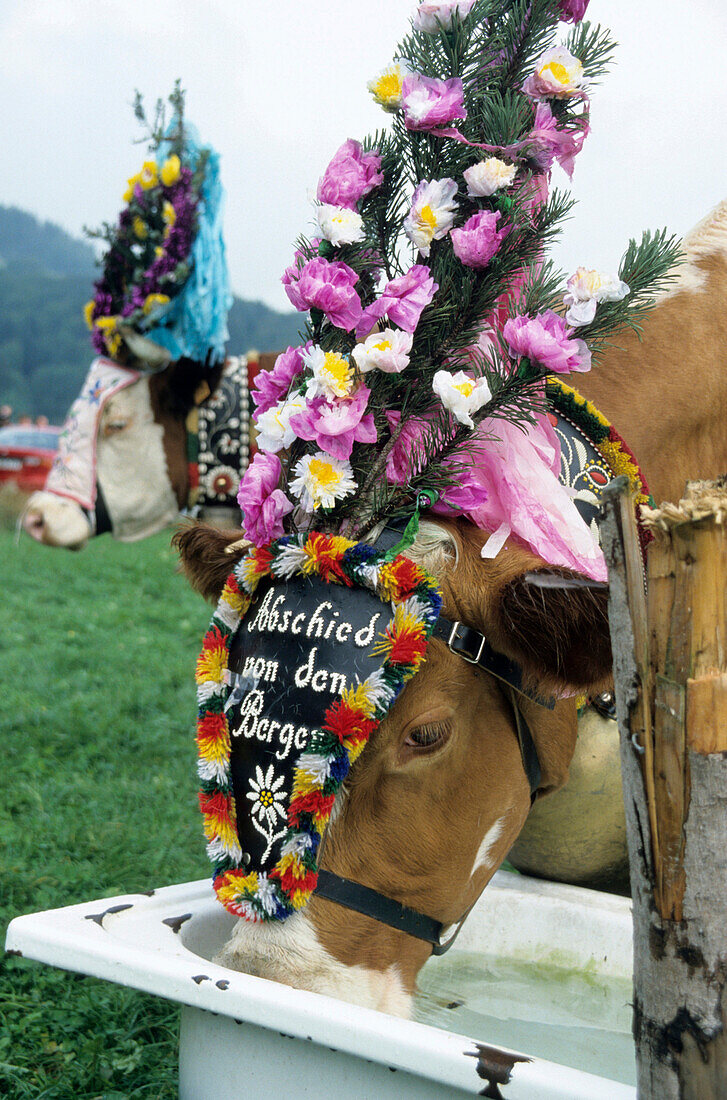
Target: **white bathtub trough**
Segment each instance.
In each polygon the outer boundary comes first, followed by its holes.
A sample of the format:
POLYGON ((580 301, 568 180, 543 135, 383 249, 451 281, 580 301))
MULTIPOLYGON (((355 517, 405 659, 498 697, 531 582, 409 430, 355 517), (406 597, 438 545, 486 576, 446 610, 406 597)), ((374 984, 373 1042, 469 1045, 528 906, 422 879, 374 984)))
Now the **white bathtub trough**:
POLYGON ((210 962, 235 923, 215 899, 207 880, 162 888, 152 894, 115 897, 16 918, 8 928, 6 948, 23 956, 152 993, 182 1004, 180 1047, 180 1097, 184 1100, 214 1100, 233 1095, 252 1100, 278 1096, 380 1100, 385 1097, 425 1100, 482 1095, 522 1100, 636 1100, 633 1046, 630 1040, 631 918, 628 900, 498 872, 473 911, 449 954, 429 962, 422 973, 415 1020, 408 1021, 229 970, 210 962))

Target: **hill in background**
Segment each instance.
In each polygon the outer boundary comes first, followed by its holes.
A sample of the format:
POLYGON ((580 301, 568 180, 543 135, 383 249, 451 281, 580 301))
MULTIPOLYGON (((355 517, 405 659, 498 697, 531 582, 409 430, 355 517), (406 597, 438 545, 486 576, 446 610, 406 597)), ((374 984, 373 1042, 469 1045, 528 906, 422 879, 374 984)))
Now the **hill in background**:
MULTIPOLYGON (((49 222, 42 222, 20 209, 0 205, 0 404, 9 403, 17 416, 46 414, 52 423, 61 423, 73 399, 78 395, 93 355, 82 310, 91 295, 92 283, 97 273, 92 247, 49 222)), ((228 345, 229 353, 238 354, 254 348, 261 351, 277 350, 298 342, 299 314, 275 312, 263 304, 235 298, 229 319, 230 339, 228 345)))

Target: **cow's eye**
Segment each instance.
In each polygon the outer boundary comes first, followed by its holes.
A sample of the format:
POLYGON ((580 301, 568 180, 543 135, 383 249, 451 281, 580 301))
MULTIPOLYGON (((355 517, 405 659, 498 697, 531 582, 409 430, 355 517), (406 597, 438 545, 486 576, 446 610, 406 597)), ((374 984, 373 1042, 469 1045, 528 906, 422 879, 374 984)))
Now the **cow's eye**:
POLYGON ((120 433, 128 427, 129 421, 118 417, 106 420, 103 425, 103 436, 108 437, 120 433))
POLYGON ((413 750, 430 750, 445 740, 450 732, 445 722, 432 722, 417 726, 410 730, 406 736, 404 744, 413 750))

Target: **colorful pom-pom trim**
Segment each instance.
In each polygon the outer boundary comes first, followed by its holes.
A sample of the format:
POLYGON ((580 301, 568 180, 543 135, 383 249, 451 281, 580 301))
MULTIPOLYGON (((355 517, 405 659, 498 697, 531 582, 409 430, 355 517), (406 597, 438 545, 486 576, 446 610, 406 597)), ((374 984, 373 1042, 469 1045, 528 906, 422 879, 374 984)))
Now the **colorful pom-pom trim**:
POLYGON ((198 769, 201 782, 200 801, 217 897, 229 912, 252 921, 282 920, 306 904, 318 882, 317 852, 337 794, 349 770, 406 683, 421 667, 430 635, 439 616, 442 599, 435 580, 428 572, 401 555, 390 561, 368 544, 352 542, 340 536, 313 534, 284 537, 262 548, 253 548, 238 564, 226 583, 205 638, 196 673, 199 714, 197 725, 198 769), (368 589, 393 606, 394 615, 374 649, 384 659, 381 667, 356 687, 347 689, 328 707, 322 728, 315 732, 298 761, 288 811, 288 826, 278 863, 269 873, 244 870, 238 837, 230 768, 230 734, 224 707, 229 690, 225 681, 230 645, 262 578, 285 580, 299 574, 316 574, 325 582, 368 589))

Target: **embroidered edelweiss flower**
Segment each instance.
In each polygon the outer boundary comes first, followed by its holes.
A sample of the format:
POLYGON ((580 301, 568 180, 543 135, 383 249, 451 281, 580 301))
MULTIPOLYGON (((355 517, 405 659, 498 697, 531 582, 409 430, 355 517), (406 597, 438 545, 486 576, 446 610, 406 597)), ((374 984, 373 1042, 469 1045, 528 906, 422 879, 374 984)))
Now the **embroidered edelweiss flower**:
POLYGON ((301 505, 306 512, 311 513, 322 507, 326 509, 334 507, 336 501, 354 492, 357 487, 350 462, 333 458, 321 450, 312 455, 306 455, 297 462, 293 470, 296 477, 290 482, 289 489, 300 501, 301 505))
POLYGON ((584 72, 582 62, 564 47, 560 46, 545 51, 538 61, 534 73, 523 83, 523 91, 532 96, 540 96, 559 99, 568 98, 580 92, 584 82, 584 72))
POLYGON ((280 790, 284 782, 284 776, 274 777, 274 765, 270 764, 264 775, 261 766, 256 765, 256 779, 250 778, 249 783, 250 789, 245 795, 252 803, 250 810, 251 814, 261 822, 265 822, 269 825, 275 825, 278 819, 285 818, 286 812, 282 800, 285 796, 285 792, 280 790))
POLYGON ((565 305, 569 307, 566 315, 566 321, 575 327, 590 323, 595 316, 597 304, 601 302, 622 300, 630 291, 630 287, 616 275, 610 275, 579 267, 567 283, 568 290, 563 299, 565 305))
POLYGON ((412 335, 399 329, 387 328, 372 334, 362 343, 357 344, 352 351, 352 356, 362 374, 375 369, 388 373, 399 373, 407 367, 413 340, 412 335))
POLYGON ((367 83, 367 88, 376 102, 389 112, 395 112, 402 107, 402 92, 403 82, 408 73, 408 69, 399 63, 392 63, 384 69, 373 79, 367 83))
POLYGON ((293 414, 304 410, 306 406, 306 399, 299 394, 291 398, 287 398, 258 416, 256 423, 257 427, 257 446, 262 451, 274 453, 290 446, 296 437, 295 431, 291 428, 290 418, 293 414))
POLYGON ((316 212, 319 229, 323 237, 336 247, 345 244, 351 244, 364 240, 365 235, 362 216, 357 212, 344 207, 327 204, 322 204, 316 212))
POLYGON ((500 189, 509 186, 515 177, 517 169, 514 164, 509 164, 496 157, 490 157, 466 169, 463 174, 464 178, 467 183, 467 192, 470 197, 481 197, 490 196, 500 189))
MULTIPOLYGON (((303 354, 303 362, 313 376, 309 382, 306 392, 308 399, 321 395, 327 398, 350 396, 355 384, 354 373, 349 360, 338 352, 332 351, 326 352, 320 347, 315 345, 303 354)), ((259 427, 261 417, 257 419, 259 427)))
POLYGON ((433 389, 446 409, 453 413, 458 422, 470 428, 475 428, 471 414, 477 411, 490 400, 491 392, 485 378, 474 379, 463 371, 459 371, 454 374, 441 370, 435 373, 432 385, 433 389))
POLYGON ((411 209, 404 222, 405 233, 423 256, 429 256, 432 240, 444 238, 453 226, 457 204, 454 200, 458 187, 454 180, 446 178, 441 180, 421 181, 414 194, 411 209))

